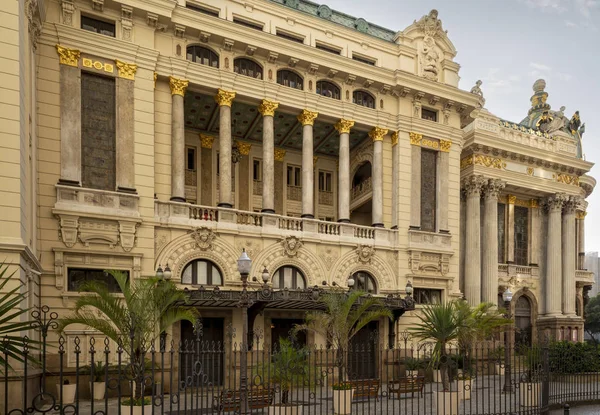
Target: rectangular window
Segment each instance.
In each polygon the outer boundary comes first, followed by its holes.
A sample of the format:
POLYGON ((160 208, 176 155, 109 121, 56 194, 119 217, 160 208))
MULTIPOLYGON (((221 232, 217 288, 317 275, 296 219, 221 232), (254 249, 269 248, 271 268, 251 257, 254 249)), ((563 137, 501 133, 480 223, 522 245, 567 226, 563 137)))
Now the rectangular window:
POLYGON ((194 11, 209 15, 215 17, 219 17, 219 12, 218 10, 210 9, 193 4, 190 4, 188 1, 186 4, 186 8, 187 8, 194 11))
POLYGON ((264 27, 264 24, 261 24, 245 20, 235 17, 234 16, 233 21, 234 23, 247 27, 257 30, 262 31, 264 27))
POLYGON ((442 297, 442 290, 436 289, 414 288, 413 297, 417 304, 440 304, 442 297))
POLYGON ((437 111, 425 108, 422 108, 421 117, 423 119, 431 121, 437 122, 437 115, 438 115, 437 111))
POLYGON ((278 29, 277 28, 276 35, 278 37, 279 37, 292 41, 299 43, 304 43, 304 41, 305 37, 300 35, 289 33, 291 32, 285 32, 278 29))
POLYGON ((81 27, 82 29, 90 31, 108 36, 115 37, 115 24, 96 19, 82 15, 81 18, 81 27))
MULTIPOLYGON (((68 291, 78 291, 81 284, 88 281, 95 281, 104 282, 107 286, 110 292, 116 293, 121 292, 117 282, 111 274, 100 269, 90 269, 68 268, 68 291)), ((129 280, 129 271, 123 271, 126 275, 129 280)))
POLYGON ((317 42, 315 46, 317 49, 328 52, 333 54, 340 55, 341 53, 341 49, 331 46, 320 43, 317 42))
POLYGON ((195 171, 196 169, 196 148, 194 147, 187 147, 187 162, 186 169, 188 170, 195 171))
POLYGON ((437 184, 437 151, 422 149, 421 154, 421 230, 432 232, 435 232, 436 228, 436 212, 437 202, 436 198, 437 184))
POLYGON ((506 255, 505 251, 506 241, 506 205, 502 203, 498 203, 498 263, 506 263, 506 255))
POLYGON ((293 186, 300 187, 301 185, 301 167, 288 165, 287 170, 287 185, 289 186, 293 186))
POLYGON ((352 57, 353 60, 366 64, 373 66, 375 66, 376 62, 376 60, 374 59, 359 55, 353 54, 352 57))
POLYGON ((103 77, 85 72, 81 72, 81 135, 82 157, 82 187, 114 191, 116 187, 116 117, 115 94, 115 82, 114 78, 103 77))
POLYGON ((319 191, 327 192, 331 192, 332 190, 332 173, 330 172, 324 171, 320 171, 319 174, 319 191))
POLYGON ((261 160, 257 159, 253 159, 253 180, 256 181, 262 181, 262 165, 261 160))
POLYGON ((516 265, 528 265, 528 221, 529 211, 528 207, 516 206, 514 208, 514 261, 516 265))

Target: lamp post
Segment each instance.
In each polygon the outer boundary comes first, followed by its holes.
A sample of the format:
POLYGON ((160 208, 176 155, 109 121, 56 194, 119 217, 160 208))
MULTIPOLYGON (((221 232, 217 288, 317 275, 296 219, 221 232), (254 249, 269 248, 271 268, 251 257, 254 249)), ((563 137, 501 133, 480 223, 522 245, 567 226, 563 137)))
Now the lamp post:
POLYGON ((412 296, 413 292, 413 288, 412 284, 410 280, 408 280, 405 289, 405 291, 408 297, 412 296))
MULTIPOLYGON (((503 390, 504 393, 509 393, 513 392, 512 381, 510 355, 511 340, 510 337, 511 329, 510 326, 506 333, 505 340, 505 380, 503 390)), ((506 310, 506 318, 510 320, 510 307, 513 296, 513 294, 508 286, 502 295, 502 296, 506 310)))
POLYGON ((352 290, 355 284, 355 281, 352 275, 350 275, 347 281, 347 284, 350 292, 352 290))
POLYGON ((237 262, 238 264, 238 270, 240 274, 242 282, 242 292, 237 306, 241 308, 242 314, 242 341, 240 347, 240 411, 239 413, 244 415, 248 413, 248 396, 247 373, 247 354, 248 346, 247 342, 248 328, 248 309, 251 305, 251 301, 248 295, 248 276, 250 272, 252 263, 244 248, 237 262))

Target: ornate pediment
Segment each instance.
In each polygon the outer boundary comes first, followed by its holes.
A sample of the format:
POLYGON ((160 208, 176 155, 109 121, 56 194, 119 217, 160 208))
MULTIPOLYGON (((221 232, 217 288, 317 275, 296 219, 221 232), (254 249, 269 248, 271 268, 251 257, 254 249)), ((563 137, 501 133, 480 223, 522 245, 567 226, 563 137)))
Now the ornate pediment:
POLYGON ((136 243, 137 228, 140 222, 139 220, 113 219, 100 219, 62 213, 56 213, 56 217, 59 223, 59 238, 67 247, 72 248, 78 243, 80 243, 87 248, 93 245, 105 245, 112 249, 120 245, 125 252, 131 251, 136 243))
POLYGON ((417 251, 409 251, 409 269, 414 274, 435 275, 444 277, 448 275, 449 271, 449 263, 450 255, 441 253, 437 253, 417 251))

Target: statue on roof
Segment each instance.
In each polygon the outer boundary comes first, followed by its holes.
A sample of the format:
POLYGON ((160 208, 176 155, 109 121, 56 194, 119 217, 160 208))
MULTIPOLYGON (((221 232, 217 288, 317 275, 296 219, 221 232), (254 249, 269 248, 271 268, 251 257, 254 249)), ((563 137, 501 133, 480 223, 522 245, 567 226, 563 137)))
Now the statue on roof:
POLYGON ((575 135, 578 131, 581 124, 580 116, 579 115, 579 111, 576 111, 569 122, 568 126, 569 132, 573 135, 575 135))
POLYGON ((482 108, 485 103, 485 99, 483 95, 483 93, 481 89, 482 82, 481 80, 477 80, 475 86, 471 88, 470 93, 477 95, 480 97, 481 106, 482 108))
POLYGON ((550 134, 556 131, 562 130, 569 121, 567 117, 564 116, 564 112, 566 108, 562 106, 559 111, 550 111, 551 116, 550 117, 550 121, 547 127, 547 132, 550 134))
POLYGON ((442 26, 442 21, 438 17, 438 12, 436 9, 432 9, 429 14, 422 17, 419 21, 415 21, 415 23, 420 30, 424 32, 426 36, 436 37, 443 31, 442 26))

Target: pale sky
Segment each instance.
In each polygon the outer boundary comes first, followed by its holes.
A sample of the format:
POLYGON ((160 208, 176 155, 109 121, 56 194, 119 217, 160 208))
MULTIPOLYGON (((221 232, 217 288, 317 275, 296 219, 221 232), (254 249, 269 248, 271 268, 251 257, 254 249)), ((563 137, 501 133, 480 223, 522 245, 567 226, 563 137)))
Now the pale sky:
MULTIPOLYGON (((547 81, 548 102, 555 111, 566 105, 565 115, 570 118, 575 111, 579 109, 582 122, 586 122, 586 131, 583 137, 583 150, 586 160, 598 163, 590 172, 600 183, 600 0, 327 0, 318 2, 339 11, 396 31, 402 30, 434 8, 438 10, 443 26, 458 52, 455 61, 461 64, 459 88, 468 90, 481 78, 487 110, 504 119, 519 123, 528 113, 534 80, 543 78, 547 81)), ((600 251, 600 184, 588 199, 589 205, 586 220, 586 251, 600 251)))

